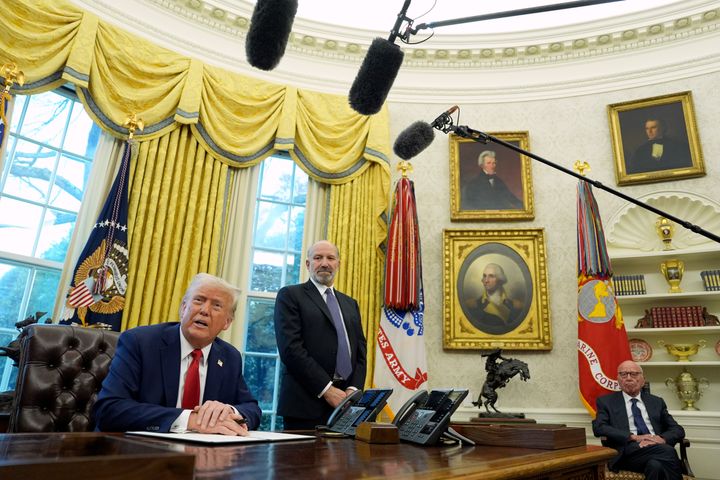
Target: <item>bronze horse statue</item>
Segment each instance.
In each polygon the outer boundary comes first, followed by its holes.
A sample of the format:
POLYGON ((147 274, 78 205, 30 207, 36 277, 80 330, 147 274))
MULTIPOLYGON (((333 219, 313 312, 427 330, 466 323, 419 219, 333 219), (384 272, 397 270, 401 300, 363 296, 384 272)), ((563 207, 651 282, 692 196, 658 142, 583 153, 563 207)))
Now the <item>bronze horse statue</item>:
POLYGON ((478 406, 482 403, 489 414, 491 407, 496 413, 501 413, 495 406, 498 396, 496 390, 503 387, 514 377, 519 374, 522 381, 527 381, 530 377, 529 369, 525 362, 515 359, 506 359, 502 357, 501 363, 496 363, 494 368, 489 369, 487 377, 483 384, 481 392, 477 402, 473 402, 473 405, 478 406), (486 400, 482 401, 483 396, 486 400))

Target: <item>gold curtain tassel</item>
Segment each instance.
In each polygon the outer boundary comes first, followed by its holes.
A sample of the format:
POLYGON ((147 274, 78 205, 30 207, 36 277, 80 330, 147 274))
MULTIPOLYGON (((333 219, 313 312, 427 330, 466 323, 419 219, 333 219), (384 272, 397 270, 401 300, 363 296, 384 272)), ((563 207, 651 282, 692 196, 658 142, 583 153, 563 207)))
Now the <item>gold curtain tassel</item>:
POLYGON ((122 126, 128 129, 128 140, 132 140, 136 130, 143 131, 144 129, 144 121, 136 116, 136 113, 133 113, 129 116, 128 116, 122 126))

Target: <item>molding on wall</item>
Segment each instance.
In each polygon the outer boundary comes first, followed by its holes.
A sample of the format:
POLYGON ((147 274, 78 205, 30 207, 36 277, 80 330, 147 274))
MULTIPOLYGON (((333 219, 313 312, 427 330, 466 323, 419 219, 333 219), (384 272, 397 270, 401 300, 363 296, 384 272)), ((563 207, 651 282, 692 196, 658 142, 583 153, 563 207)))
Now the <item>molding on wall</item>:
MULTIPOLYGON (((713 0, 687 0, 648 11, 565 27, 503 34, 443 35, 441 30, 428 42, 419 46, 401 46, 405 52, 404 63, 389 97, 394 102, 448 103, 459 97, 470 103, 510 102, 563 97, 628 88, 695 76, 720 69, 720 56, 715 46, 720 42, 720 2, 713 0)), ((284 58, 273 72, 264 72, 251 67, 246 63, 244 40, 254 4, 248 1, 208 0, 126 0, 121 8, 112 0, 73 0, 76 4, 110 22, 175 51, 254 77, 330 93, 346 94, 373 38, 387 36, 387 32, 352 29, 296 18, 284 58), (132 22, 128 22, 128 12, 132 12, 132 22)))

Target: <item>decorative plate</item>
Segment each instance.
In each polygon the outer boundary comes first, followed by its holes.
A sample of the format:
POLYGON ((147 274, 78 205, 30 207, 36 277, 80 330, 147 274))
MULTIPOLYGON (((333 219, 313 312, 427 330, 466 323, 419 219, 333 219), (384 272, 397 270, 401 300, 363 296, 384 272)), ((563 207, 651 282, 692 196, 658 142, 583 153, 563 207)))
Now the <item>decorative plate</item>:
POLYGON ((715 346, 715 351, 719 356, 720 354, 720 341, 719 339, 715 346))
POLYGON ((645 362, 650 360, 653 352, 650 344, 644 340, 640 339, 630 339, 629 343, 631 354, 633 361, 638 362, 645 362))

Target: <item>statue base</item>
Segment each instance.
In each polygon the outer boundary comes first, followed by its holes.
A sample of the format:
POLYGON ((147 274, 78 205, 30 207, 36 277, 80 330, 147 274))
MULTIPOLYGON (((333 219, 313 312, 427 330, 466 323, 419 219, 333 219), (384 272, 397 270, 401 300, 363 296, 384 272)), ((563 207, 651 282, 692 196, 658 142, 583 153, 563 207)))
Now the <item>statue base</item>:
POLYGON ((503 424, 510 425, 521 425, 536 424, 536 419, 524 418, 524 414, 500 414, 504 416, 497 415, 493 416, 487 416, 481 413, 479 416, 471 418, 470 422, 474 424, 497 425, 503 424), (521 415, 519 416, 512 416, 514 415, 521 415))
POLYGON ((480 418, 498 418, 505 419, 512 418, 525 419, 525 413, 515 413, 493 412, 480 412, 478 416, 480 418))

